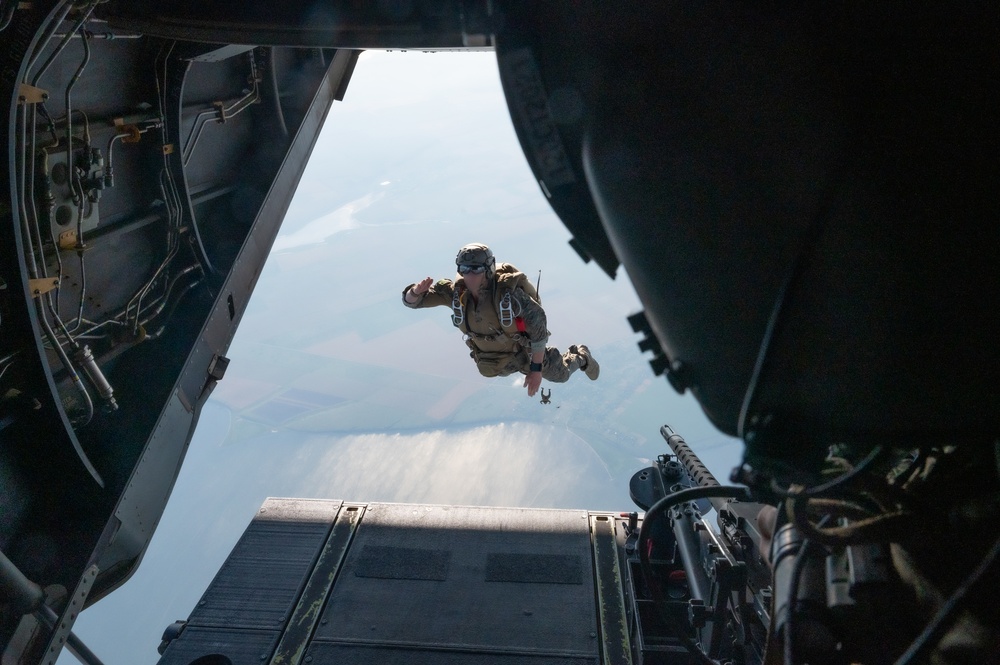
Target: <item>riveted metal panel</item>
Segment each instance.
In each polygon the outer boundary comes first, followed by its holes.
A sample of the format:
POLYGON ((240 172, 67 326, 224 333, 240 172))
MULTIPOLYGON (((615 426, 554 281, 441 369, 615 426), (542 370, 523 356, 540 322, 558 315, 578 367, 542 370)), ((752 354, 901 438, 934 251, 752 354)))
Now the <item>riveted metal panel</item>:
MULTIPOLYGON (((517 654, 544 662, 599 662, 593 577, 579 572, 591 568, 591 547, 588 514, 583 511, 370 504, 314 638, 310 653, 339 653, 349 662, 422 662, 492 662, 502 654, 517 654), (382 552, 419 551, 432 576, 425 566, 405 574, 371 576, 380 547, 382 552), (538 569, 517 571, 518 563, 538 569)), ((409 570, 403 560, 383 565, 384 572, 409 570)))
POLYGON ((325 542, 340 506, 340 502, 279 499, 270 499, 262 507, 190 616, 189 626, 269 630, 282 629, 299 599, 302 589, 325 542))

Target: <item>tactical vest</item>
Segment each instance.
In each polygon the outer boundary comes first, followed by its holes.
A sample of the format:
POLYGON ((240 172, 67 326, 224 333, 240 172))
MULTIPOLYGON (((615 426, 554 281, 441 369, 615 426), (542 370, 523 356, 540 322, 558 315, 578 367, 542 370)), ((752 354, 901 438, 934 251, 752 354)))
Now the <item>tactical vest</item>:
POLYGON ((524 331, 519 304, 512 296, 513 291, 520 288, 536 303, 540 303, 537 291, 528 278, 511 264, 504 263, 497 266, 492 293, 493 307, 481 307, 479 313, 483 321, 475 323, 475 330, 471 328, 468 314, 472 299, 464 285, 454 291, 452 306, 453 311, 452 320, 453 324, 469 337, 473 350, 485 355, 513 353, 520 347, 527 347, 531 342, 524 331))

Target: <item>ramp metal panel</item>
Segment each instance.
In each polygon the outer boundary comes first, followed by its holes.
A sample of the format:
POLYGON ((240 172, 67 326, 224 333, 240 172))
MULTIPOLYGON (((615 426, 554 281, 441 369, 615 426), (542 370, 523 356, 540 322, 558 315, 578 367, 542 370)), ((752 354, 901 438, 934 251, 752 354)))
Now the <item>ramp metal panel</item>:
POLYGON ((504 653, 534 662, 599 662, 588 512, 582 511, 370 504, 309 651, 315 658, 321 653, 339 654, 347 662, 512 662, 504 653))
POLYGON ((267 501, 240 540, 190 617, 188 625, 274 629, 282 628, 312 567, 318 550, 324 543, 341 503, 284 499, 267 501))
POLYGON ((259 662, 269 659, 283 632, 343 502, 293 499, 268 499, 260 509, 207 590, 192 612, 181 635, 171 642, 160 661, 161 665, 189 665, 194 655, 217 654, 227 657, 234 663, 259 662))
POLYGON ((607 638, 621 642, 624 607, 613 587, 622 578, 617 570, 613 519, 585 511, 343 502, 268 498, 182 629, 168 644, 159 665, 190 665, 205 656, 226 658, 233 663, 269 663, 273 665, 391 664, 480 665, 588 665, 628 663, 630 659, 613 656, 617 645, 605 646, 607 638), (598 609, 596 579, 606 586, 598 609), (595 538, 602 540, 595 558, 595 538), (603 527, 595 537, 593 524, 603 527))

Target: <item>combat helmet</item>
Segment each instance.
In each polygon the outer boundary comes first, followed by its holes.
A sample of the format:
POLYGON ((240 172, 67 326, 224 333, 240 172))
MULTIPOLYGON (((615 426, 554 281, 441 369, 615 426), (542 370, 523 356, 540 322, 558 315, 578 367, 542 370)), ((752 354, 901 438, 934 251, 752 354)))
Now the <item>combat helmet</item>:
POLYGON ((480 243, 471 243, 462 247, 458 252, 456 259, 456 266, 464 265, 483 266, 487 269, 485 273, 487 279, 492 278, 495 272, 495 258, 493 253, 487 245, 480 243))

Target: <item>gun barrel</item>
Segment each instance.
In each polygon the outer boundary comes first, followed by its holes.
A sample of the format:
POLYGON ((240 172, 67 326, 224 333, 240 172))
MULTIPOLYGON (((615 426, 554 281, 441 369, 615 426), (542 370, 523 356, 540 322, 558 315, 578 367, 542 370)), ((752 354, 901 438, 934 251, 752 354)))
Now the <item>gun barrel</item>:
MULTIPOLYGON (((663 425, 659 431, 674 453, 692 478, 700 487, 716 487, 721 485, 681 436, 674 432, 669 425, 663 425)), ((717 511, 721 511, 728 501, 720 498, 711 498, 710 502, 717 511)))

